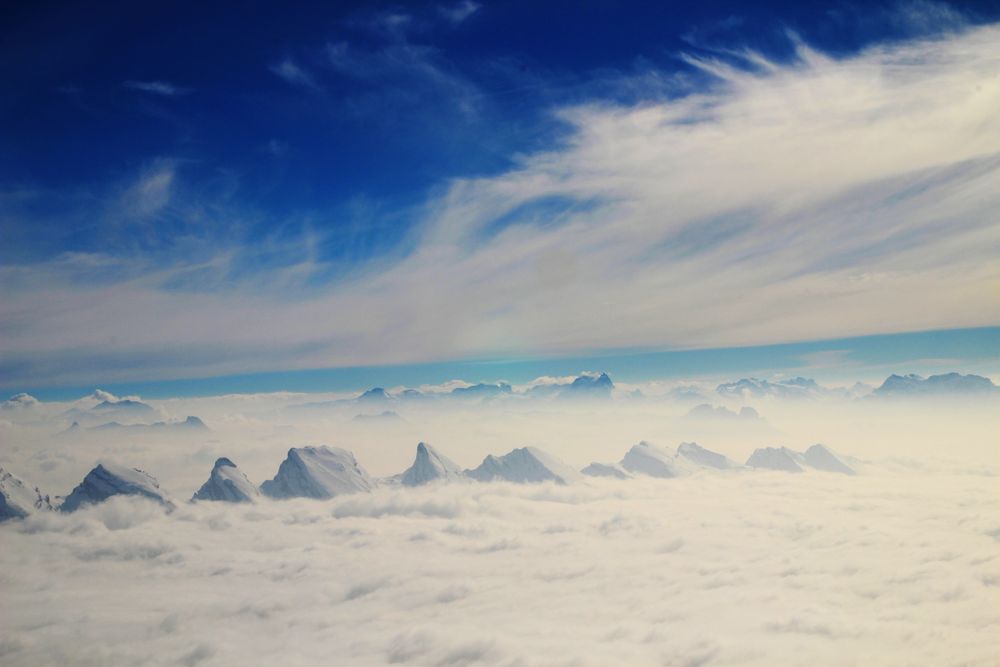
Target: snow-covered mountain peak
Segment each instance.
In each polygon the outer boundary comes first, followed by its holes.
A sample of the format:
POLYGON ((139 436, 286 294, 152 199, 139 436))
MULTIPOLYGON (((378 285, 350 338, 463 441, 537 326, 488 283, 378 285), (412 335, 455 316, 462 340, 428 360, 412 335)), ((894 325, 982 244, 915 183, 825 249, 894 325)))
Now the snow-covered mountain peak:
POLYGON ((677 452, 678 456, 700 466, 721 469, 728 469, 736 467, 735 463, 723 455, 719 453, 709 450, 693 442, 686 442, 679 445, 677 452))
POLYGON ((555 457, 535 447, 521 447, 513 450, 500 458, 489 454, 478 468, 466 471, 467 476, 480 481, 491 481, 500 480, 518 483, 527 483, 551 481, 561 484, 565 484, 578 479, 579 475, 576 471, 555 457))
POLYGON ((802 456, 805 463, 809 466, 818 470, 829 472, 833 472, 850 475, 856 474, 855 470, 837 454, 823 444, 814 444, 806 450, 802 456))
POLYGON ((275 498, 305 497, 323 499, 345 494, 370 491, 374 485, 373 480, 357 461, 352 452, 339 448, 323 446, 308 446, 289 449, 286 459, 282 462, 274 478, 263 483, 260 488, 262 494, 275 498))
POLYGON ((807 468, 823 471, 851 475, 857 474, 855 470, 841 457, 825 445, 817 444, 812 446, 802 454, 786 447, 772 447, 756 449, 746 463, 747 467, 793 472, 802 472, 807 468))
POLYGON ((622 468, 632 473, 641 474, 655 477, 666 478, 678 476, 679 471, 676 465, 674 453, 664 448, 642 441, 628 450, 621 461, 622 468))
POLYGON ((428 444, 422 442, 418 444, 414 463, 400 477, 400 482, 406 486, 417 486, 438 481, 452 481, 462 479, 464 475, 459 466, 428 444))
POLYGON ((32 488, 0 466, 0 522, 15 518, 23 518, 35 511, 52 509, 48 495, 42 495, 37 487, 32 488))
POLYGON ((786 447, 766 447, 755 450, 746 463, 747 467, 793 472, 803 472, 802 461, 802 455, 786 447))
POLYGON ((592 477, 607 477, 619 479, 629 479, 631 475, 621 464, 615 463, 608 463, 592 462, 579 472, 584 475, 592 477))
POLYGON ((192 497, 192 501, 251 502, 257 499, 260 494, 258 490, 237 467, 231 460, 225 457, 220 457, 215 463, 208 479, 192 497))
POLYGON ((175 505, 161 489, 156 479, 144 471, 108 462, 102 462, 93 468, 84 479, 65 499, 59 509, 64 512, 72 512, 85 505, 101 502, 114 495, 139 495, 156 501, 171 510, 175 505))

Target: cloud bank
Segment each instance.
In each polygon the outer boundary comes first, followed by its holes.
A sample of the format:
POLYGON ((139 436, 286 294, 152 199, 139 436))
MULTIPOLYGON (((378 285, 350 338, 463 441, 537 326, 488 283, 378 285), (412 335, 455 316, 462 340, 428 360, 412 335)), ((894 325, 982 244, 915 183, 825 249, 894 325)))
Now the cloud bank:
MULTIPOLYGON (((568 130, 558 147, 517 158, 513 168, 497 175, 454 180, 426 203, 416 226, 398 248, 331 276, 308 242, 252 277, 236 268, 253 254, 248 247, 213 245, 214 251, 146 266, 140 258, 88 254, 2 268, 4 333, 0 347, 4 376, 29 382, 71 382, 100 369, 116 378, 199 375, 283 368, 408 362, 509 354, 539 354, 612 348, 728 346, 887 332, 997 324, 1000 230, 994 214, 1000 203, 1000 27, 984 26, 931 39, 878 46, 839 60, 799 45, 795 60, 778 64, 751 52, 687 59, 711 80, 698 92, 631 105, 599 100, 555 111, 568 130), (123 278, 108 281, 109 267, 120 267, 123 278)), ((181 172, 170 171, 170 180, 156 172, 141 180, 142 203, 196 220, 206 207, 185 208, 169 199, 181 172)), ((288 81, 310 87, 289 59, 274 69, 288 81)), ((185 228, 185 248, 198 248, 195 225, 185 228)))
POLYGON ((778 393, 715 393, 713 400, 734 406, 750 402, 767 421, 767 429, 746 428, 741 420, 691 420, 691 402, 643 385, 650 399, 458 401, 397 401, 398 422, 356 421, 354 415, 376 413, 385 406, 339 396, 282 393, 160 400, 117 397, 101 391, 67 404, 21 398, 0 419, 0 466, 53 497, 73 489, 98 459, 143 468, 177 505, 171 513, 144 499, 118 497, 69 515, 47 512, 0 525, 0 662, 6 665, 224 665, 262 662, 301 665, 339 661, 354 665, 771 665, 795 660, 836 666, 859 660, 913 664, 988 664, 1000 648, 995 628, 1000 621, 1000 456, 995 398, 851 399, 830 391, 805 400, 778 393), (538 446, 578 469, 592 461, 616 461, 639 439, 670 447, 691 439, 740 463, 758 446, 788 446, 799 451, 818 441, 860 461, 855 477, 811 470, 797 474, 752 470, 714 470, 674 479, 575 479, 568 486, 468 482, 415 488, 384 487, 327 501, 261 499, 250 505, 185 502, 204 482, 218 457, 229 457, 256 484, 273 476, 289 447, 323 443, 348 448, 374 477, 392 476, 409 466, 422 439, 465 468, 515 447, 538 446), (198 414, 211 430, 66 430, 79 414, 128 401, 148 405, 171 420, 198 414))
POLYGON ((147 501, 116 499, 70 516, 41 515, 3 530, 0 654, 8 665, 81 664, 216 665, 259 662, 304 665, 336 660, 359 665, 768 665, 795 659, 832 666, 851 661, 986 664, 996 655, 1000 602, 999 500, 993 491, 994 479, 925 476, 918 473, 866 479, 766 473, 665 481, 592 482, 585 487, 465 485, 347 498, 330 502, 266 501, 249 508, 206 503, 183 507, 169 516, 147 501))

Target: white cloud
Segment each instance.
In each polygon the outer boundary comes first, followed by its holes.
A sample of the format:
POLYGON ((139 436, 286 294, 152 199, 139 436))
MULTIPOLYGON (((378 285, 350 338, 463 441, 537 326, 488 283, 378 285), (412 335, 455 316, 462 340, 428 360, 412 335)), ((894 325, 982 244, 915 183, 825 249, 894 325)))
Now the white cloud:
MULTIPOLYGON (((342 75, 351 77, 365 84, 371 90, 366 93, 346 98, 343 102, 358 114, 367 115, 375 108, 389 106, 401 109, 420 109, 422 113, 426 113, 421 103, 429 96, 440 103, 444 108, 457 110, 464 117, 472 117, 481 106, 482 92, 443 57, 437 49, 408 41, 403 30, 378 49, 366 49, 344 41, 327 43, 325 56, 333 70, 342 75)), ((439 113, 441 107, 435 107, 435 113, 439 113)))
POLYGON ((130 80, 123 83, 124 87, 141 92, 167 97, 173 97, 183 95, 191 91, 163 81, 140 81, 130 80))
POLYGON ((94 400, 101 402, 116 402, 120 399, 111 393, 100 389, 96 389, 91 396, 94 400))
POLYGON ((115 205, 113 214, 124 216, 127 220, 136 219, 142 220, 154 216, 164 210, 170 203, 175 182, 176 172, 176 167, 173 161, 167 160, 159 160, 143 171, 135 181, 125 190, 120 199, 115 205))
POLYGON ((453 5, 442 5, 438 7, 439 14, 449 22, 456 25, 462 23, 474 14, 481 9, 481 4, 468 0, 463 1, 453 5))
POLYGON ((613 401, 577 406, 563 402, 449 406, 448 402, 399 402, 406 420, 399 432, 352 421, 353 409, 289 412, 287 406, 327 397, 279 393, 147 401, 171 417, 198 414, 213 430, 184 436, 141 432, 63 432, 73 403, 40 402, 31 411, 10 411, 0 455, 0 466, 52 495, 65 494, 102 458, 144 468, 179 505, 170 515, 146 499, 120 498, 71 514, 39 513, 24 522, 0 524, 0 661, 5 665, 74 664, 318 664, 335 655, 345 664, 518 665, 775 664, 791 654, 810 664, 838 665, 858 654, 877 664, 987 663, 999 649, 994 629, 1000 621, 1000 452, 995 445, 1000 416, 994 405, 969 402, 911 405, 833 400, 768 402, 768 419, 777 427, 764 441, 746 430, 717 435, 684 418, 688 404, 613 401), (289 447, 333 439, 377 476, 398 473, 412 461, 417 440, 427 440, 464 467, 524 444, 539 445, 578 468, 592 460, 615 461, 640 438, 670 446, 691 439, 740 461, 761 444, 786 444, 799 450, 819 440, 868 462, 858 476, 730 471, 674 479, 588 480, 565 486, 467 483, 412 489, 388 488, 326 502, 295 500, 240 506, 183 502, 205 480, 216 457, 230 456, 255 483, 273 475, 289 447))
POLYGON ((372 504, 461 506, 457 514, 406 512, 371 514, 342 511, 358 500, 265 502, 252 508, 199 504, 165 515, 148 501, 120 499, 70 516, 47 516, 1 527, 6 548, 0 553, 0 570, 8 574, 0 604, 5 665, 38 665, 70 660, 75 664, 317 664, 333 655, 350 664, 511 665, 775 664, 792 654, 812 664, 840 664, 846 657, 864 654, 869 661, 935 665, 947 660, 985 664, 996 654, 1000 601, 997 540, 989 536, 1000 508, 990 480, 911 474, 873 478, 725 475, 701 479, 593 483, 584 488, 481 486, 376 493, 372 504))
POLYGON ((299 65, 290 57, 287 57, 280 62, 269 67, 270 71, 291 85, 299 86, 313 91, 319 90, 319 86, 311 74, 299 65))

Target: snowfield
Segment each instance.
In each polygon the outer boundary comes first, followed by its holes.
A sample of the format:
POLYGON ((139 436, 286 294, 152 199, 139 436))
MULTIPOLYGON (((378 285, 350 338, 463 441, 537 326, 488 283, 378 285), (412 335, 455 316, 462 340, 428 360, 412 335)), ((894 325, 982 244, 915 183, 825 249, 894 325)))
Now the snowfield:
POLYGON ((817 472, 730 471, 672 479, 590 479, 573 485, 435 484, 417 488, 389 488, 327 500, 263 500, 253 505, 206 502, 181 505, 171 513, 144 498, 118 497, 67 515, 48 511, 0 527, 0 663, 7 665, 316 665, 702 665, 993 664, 1000 653, 1000 487, 991 475, 900 469, 855 477, 817 472))

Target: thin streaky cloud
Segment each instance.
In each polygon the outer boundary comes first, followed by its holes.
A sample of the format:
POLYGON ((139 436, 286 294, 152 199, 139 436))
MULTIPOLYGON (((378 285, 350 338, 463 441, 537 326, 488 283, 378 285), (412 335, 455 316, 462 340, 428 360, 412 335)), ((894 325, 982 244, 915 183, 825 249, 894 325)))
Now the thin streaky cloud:
POLYGON ((482 5, 471 0, 466 0, 453 5, 442 5, 437 8, 440 15, 449 22, 455 25, 461 24, 481 9, 482 5))
POLYGON ((180 87, 168 82, 155 80, 151 81, 144 81, 128 80, 123 83, 124 87, 131 90, 142 92, 165 97, 174 97, 191 93, 190 89, 180 87))
POLYGON ((271 72, 291 85, 302 87, 311 90, 319 90, 320 87, 312 75, 306 70, 298 64, 291 57, 286 57, 280 62, 269 67, 271 72))

